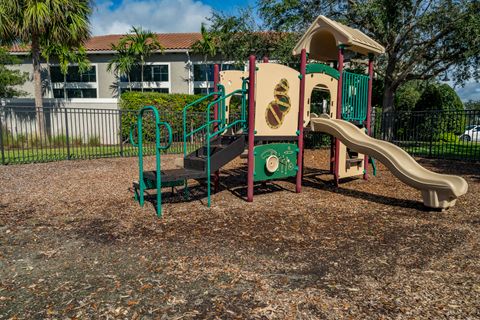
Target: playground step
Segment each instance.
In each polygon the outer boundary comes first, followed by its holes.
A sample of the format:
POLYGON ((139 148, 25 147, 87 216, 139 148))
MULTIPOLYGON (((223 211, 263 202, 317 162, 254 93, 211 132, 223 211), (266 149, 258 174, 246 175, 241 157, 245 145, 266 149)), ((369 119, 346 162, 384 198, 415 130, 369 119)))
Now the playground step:
MULTIPOLYGON (((176 168, 178 169, 161 170, 161 178, 162 186, 171 186, 173 182, 178 183, 182 182, 187 179, 196 179, 205 178, 205 173, 201 171, 194 170, 182 168, 176 168)), ((157 173, 156 171, 144 171, 144 179, 146 180, 156 182, 157 173)))
MULTIPOLYGON (((245 139, 243 135, 227 135, 212 139, 210 151, 210 170, 214 172, 235 158, 243 152, 245 148, 245 139)), ((205 145, 199 149, 186 156, 184 160, 184 168, 200 171, 206 171, 206 167, 208 151, 205 145)))

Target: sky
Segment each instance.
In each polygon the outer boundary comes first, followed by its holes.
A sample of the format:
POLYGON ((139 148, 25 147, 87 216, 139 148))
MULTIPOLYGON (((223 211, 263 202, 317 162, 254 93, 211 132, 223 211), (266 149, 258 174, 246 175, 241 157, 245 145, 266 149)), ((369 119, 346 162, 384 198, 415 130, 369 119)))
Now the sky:
POLYGON ((244 7, 255 4, 255 0, 96 0, 94 10, 91 21, 93 35, 112 34, 119 34, 126 33, 132 25, 140 25, 145 28, 157 32, 199 32, 201 23, 206 21, 206 17, 208 17, 213 10, 228 12, 233 12, 240 7, 244 7))
MULTIPOLYGON (((96 0, 94 10, 91 21, 93 35, 114 34, 123 34, 127 32, 132 25, 140 26, 155 32, 199 32, 201 23, 206 21, 206 17, 210 16, 212 10, 222 11, 228 13, 232 13, 240 8, 255 5, 256 0, 96 0)), ((470 81, 463 87, 459 87, 455 88, 460 97, 463 101, 474 100, 480 100, 480 83, 470 81)))

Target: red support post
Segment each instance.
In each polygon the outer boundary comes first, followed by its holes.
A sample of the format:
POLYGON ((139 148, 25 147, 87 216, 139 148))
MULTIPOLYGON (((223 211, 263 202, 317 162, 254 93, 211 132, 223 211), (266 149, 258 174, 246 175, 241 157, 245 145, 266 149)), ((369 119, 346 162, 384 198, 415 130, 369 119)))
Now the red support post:
MULTIPOLYGON (((373 66, 374 56, 371 52, 368 56, 369 60, 368 69, 369 80, 368 85, 368 91, 367 110, 366 123, 367 135, 371 136, 371 123, 372 103, 372 99, 373 77, 373 66)), ((364 168, 364 174, 363 178, 368 181, 368 165, 369 159, 368 155, 365 155, 364 168)))
POLYGON ((299 193, 301 192, 303 173, 303 154, 304 142, 303 138, 304 134, 304 115, 305 93, 306 69, 306 64, 307 60, 306 55, 306 49, 302 49, 301 53, 300 74, 299 102, 298 125, 298 144, 297 165, 298 169, 296 177, 296 192, 299 193))
MULTIPOLYGON (((214 68, 214 89, 213 87, 214 92, 218 92, 219 74, 219 65, 215 63, 214 68)), ((214 184, 214 193, 217 193, 219 189, 219 176, 220 172, 218 169, 214 174, 214 180, 213 178, 214 184)), ((217 102, 214 107, 214 117, 215 121, 219 121, 219 109, 218 111, 219 106, 217 102)), ((218 132, 218 122, 215 122, 213 130, 218 132)), ((218 99, 218 95, 214 95, 214 100, 218 99)))
MULTIPOLYGON (((339 75, 337 95, 337 107, 336 118, 341 120, 342 116, 342 100, 343 78, 344 52, 344 45, 340 45, 338 51, 338 67, 339 75)), ((338 187, 339 181, 339 157, 340 143, 339 139, 335 139, 335 156, 334 171, 335 169, 334 175, 335 183, 338 187)))
POLYGON ((249 56, 249 76, 248 99, 248 160, 247 183, 247 202, 253 202, 254 188, 254 156, 255 114, 255 83, 256 63, 256 59, 254 55, 249 56))

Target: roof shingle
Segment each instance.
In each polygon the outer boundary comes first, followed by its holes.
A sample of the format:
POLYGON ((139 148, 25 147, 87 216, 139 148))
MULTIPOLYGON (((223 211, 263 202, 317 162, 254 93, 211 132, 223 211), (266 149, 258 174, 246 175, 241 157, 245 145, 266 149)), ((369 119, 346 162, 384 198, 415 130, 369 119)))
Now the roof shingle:
MULTIPOLYGON (((201 39, 201 33, 160 33, 156 35, 158 40, 165 50, 187 50, 197 41, 201 39)), ((116 34, 112 35, 93 36, 86 42, 85 46, 88 52, 94 52, 111 51, 111 44, 117 44, 124 35, 120 34, 116 34)), ((10 52, 15 53, 29 52, 29 46, 15 44, 10 48, 10 52)))

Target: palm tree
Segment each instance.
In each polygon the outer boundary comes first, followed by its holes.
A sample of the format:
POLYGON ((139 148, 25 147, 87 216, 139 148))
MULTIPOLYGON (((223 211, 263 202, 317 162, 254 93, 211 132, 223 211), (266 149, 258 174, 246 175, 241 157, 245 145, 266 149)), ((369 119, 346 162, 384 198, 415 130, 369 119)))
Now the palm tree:
MULTIPOLYGON (((0 38, 14 42, 21 42, 31 45, 35 99, 35 107, 40 113, 43 106, 42 84, 40 58, 40 48, 42 43, 51 42, 65 44, 71 46, 77 46, 85 41, 90 35, 89 15, 91 14, 91 0, 0 0, 0 38)), ((42 113, 37 115, 38 131, 44 132, 44 124, 42 113)))
POLYGON ((131 72, 132 68, 136 65, 135 56, 128 46, 121 44, 116 45, 112 43, 111 46, 113 51, 117 52, 116 53, 113 59, 110 60, 107 66, 107 71, 111 72, 113 69, 113 71, 119 79, 122 76, 127 76, 129 89, 131 92, 131 72))
MULTIPOLYGON (((202 39, 199 40, 192 45, 192 51, 203 56, 205 60, 203 60, 205 67, 205 77, 206 75, 205 81, 208 81, 208 72, 207 65, 208 57, 215 57, 217 53, 216 41, 212 33, 208 32, 208 30, 203 22, 201 25, 201 31, 202 39)), ((207 90, 209 94, 210 89, 208 85, 207 90)))
POLYGON ((71 64, 78 66, 78 72, 82 74, 87 71, 90 70, 91 66, 90 62, 87 56, 86 49, 83 45, 76 48, 69 47, 68 45, 62 44, 49 43, 42 48, 42 56, 46 59, 50 68, 50 58, 55 57, 58 61, 60 69, 63 76, 63 81, 64 98, 67 99, 67 93, 66 84, 67 80, 68 68, 71 64))
POLYGON ((153 52, 158 51, 163 52, 163 48, 158 41, 156 35, 152 32, 148 30, 143 30, 142 27, 138 27, 132 26, 130 33, 121 38, 118 45, 122 48, 127 48, 136 58, 140 65, 141 71, 141 89, 143 93, 143 89, 144 71, 145 61, 153 52))

